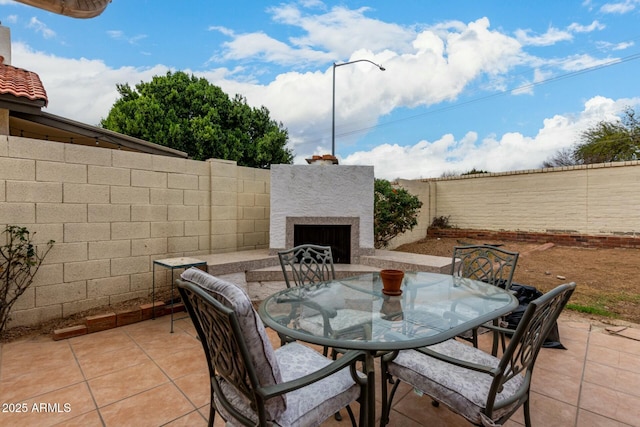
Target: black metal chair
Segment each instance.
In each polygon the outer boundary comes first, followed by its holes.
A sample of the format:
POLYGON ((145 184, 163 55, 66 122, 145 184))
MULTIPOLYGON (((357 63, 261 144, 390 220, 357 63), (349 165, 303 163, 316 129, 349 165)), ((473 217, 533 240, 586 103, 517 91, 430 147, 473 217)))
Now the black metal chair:
POLYGON ((291 249, 278 252, 279 259, 287 287, 291 287, 293 280, 293 285, 298 286, 328 281, 335 279, 335 272, 331 248, 330 246, 325 246, 309 244, 303 244, 295 247, 291 249))
POLYGON ((337 360, 331 360, 302 344, 291 343, 274 351, 266 334, 263 324, 246 293, 235 285, 216 278, 200 270, 192 268, 184 272, 177 282, 179 291, 201 341, 209 367, 211 387, 209 426, 213 426, 216 410, 228 423, 252 426, 317 426, 346 405, 352 424, 356 425, 355 418, 348 404, 356 400, 360 401, 360 423, 366 418, 366 378, 356 370, 356 362, 364 360, 364 353, 357 351, 348 351, 337 360))
POLYGON ((529 397, 533 368, 541 346, 576 287, 575 282, 558 286, 558 287, 530 303, 516 330, 501 330, 514 333, 501 359, 493 356, 467 344, 453 339, 432 346, 390 353, 381 357, 383 410, 380 426, 384 427, 388 422, 393 397, 400 381, 406 382, 462 416, 475 425, 484 426, 501 425, 523 404, 526 427, 531 426, 529 397), (388 398, 387 382, 394 385, 388 398))
MULTIPOLYGON (((346 330, 352 329, 370 318, 370 314, 357 310, 352 310, 344 308, 344 301, 341 295, 332 294, 328 289, 321 289, 322 283, 336 278, 331 247, 311 244, 302 244, 287 250, 279 251, 278 255, 287 288, 294 286, 302 287, 315 284, 319 286, 317 299, 325 300, 323 306, 327 306, 327 300, 331 300, 334 310, 329 311, 320 308, 320 303, 316 306, 308 306, 304 308, 306 315, 300 317, 300 328, 315 334, 323 334, 328 337, 346 330)), ((338 355, 346 350, 333 348, 331 354, 332 358, 336 359, 338 355)), ((282 346, 293 339, 279 334, 282 346)), ((327 356, 329 349, 326 345, 323 349, 323 355, 327 356)), ((342 417, 338 411, 335 415, 336 420, 340 421, 342 417)), ((293 305, 291 310, 297 309, 293 305)))
MULTIPOLYGON (((454 247, 451 273, 454 277, 467 278, 481 281, 509 290, 511 285, 518 259, 520 253, 508 251, 491 245, 466 245, 454 247)), ((500 341, 503 352, 506 346, 504 334, 494 331, 492 353, 496 357, 500 341)), ((478 345, 478 328, 475 328, 458 337, 471 342, 477 349, 478 345)), ((493 324, 498 325, 500 319, 496 319, 493 324)), ((456 313, 455 305, 451 312, 456 313)))
MULTIPOLYGON (((299 328, 317 335, 334 336, 348 331, 352 331, 360 325, 371 320, 371 312, 348 308, 344 296, 335 293, 328 287, 322 284, 336 278, 332 255, 331 247, 309 244, 303 244, 290 249, 278 252, 280 262, 287 287, 297 286, 311 289, 314 296, 305 301, 302 309, 302 315, 298 316, 299 328)), ((282 343, 292 341, 287 337, 280 336, 282 343)), ((291 315, 293 316, 298 307, 293 306, 291 315)), ((333 356, 337 352, 342 352, 342 350, 334 349, 333 356)), ((328 352, 328 348, 324 347, 325 356, 328 352)))

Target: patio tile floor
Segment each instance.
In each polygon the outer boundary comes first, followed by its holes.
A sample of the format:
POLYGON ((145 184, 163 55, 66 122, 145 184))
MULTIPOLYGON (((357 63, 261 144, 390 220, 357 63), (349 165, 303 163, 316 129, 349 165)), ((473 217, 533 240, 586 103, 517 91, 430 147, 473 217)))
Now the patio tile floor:
MULTIPOLYGON (((169 317, 160 318, 57 342, 48 337, 25 339, 0 345, 0 425, 5 426, 187 426, 207 426, 209 391, 207 365, 192 324, 187 318, 175 322, 175 333, 169 333, 169 317), (15 409, 25 407, 27 412, 16 413, 15 409)), ((640 426, 640 341, 610 334, 601 327, 562 317, 559 323, 561 340, 568 350, 543 349, 537 362, 532 387, 532 419, 534 426, 640 426)), ((467 426, 466 421, 443 407, 433 408, 428 397, 421 397, 404 384, 397 393, 389 426, 467 426)), ((513 427, 524 425, 521 409, 505 425, 513 427)), ((349 426, 348 416, 343 421, 327 420, 322 426, 349 426)), ((275 346, 280 345, 276 335, 271 334, 275 346)), ((225 425, 217 416, 215 426, 225 425)), ((379 414, 379 383, 377 393, 379 414)))

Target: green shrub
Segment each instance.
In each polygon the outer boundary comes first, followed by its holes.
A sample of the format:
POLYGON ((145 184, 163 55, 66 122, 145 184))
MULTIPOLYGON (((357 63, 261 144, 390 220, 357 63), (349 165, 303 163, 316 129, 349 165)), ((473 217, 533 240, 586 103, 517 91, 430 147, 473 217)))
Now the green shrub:
POLYGON ((409 193, 408 191, 402 188, 395 188, 389 181, 381 179, 376 179, 374 185, 374 220, 375 248, 383 248, 388 246, 390 240, 406 231, 413 229, 417 223, 417 217, 422 204, 418 197, 409 193))
POLYGON ((444 229, 449 228, 453 228, 449 221, 450 220, 450 216, 440 216, 438 217, 434 217, 430 226, 434 228, 439 228, 444 229))

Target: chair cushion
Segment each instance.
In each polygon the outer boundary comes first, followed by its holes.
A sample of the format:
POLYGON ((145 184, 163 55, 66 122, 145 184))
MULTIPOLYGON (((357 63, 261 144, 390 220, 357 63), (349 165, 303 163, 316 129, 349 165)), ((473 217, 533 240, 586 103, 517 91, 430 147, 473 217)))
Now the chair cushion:
MULTIPOLYGON (((450 407, 470 421, 479 425, 487 421, 483 411, 493 378, 486 374, 450 364, 436 359, 414 350, 400 351, 398 355, 388 366, 388 373, 408 383, 430 396, 450 407)), ((429 347, 429 349, 454 358, 490 367, 498 366, 500 359, 473 347, 452 339, 429 347)), ((504 384, 504 389, 496 396, 496 403, 513 396, 524 382, 524 378, 521 374, 516 376, 504 384)), ((493 412, 492 416, 494 420, 508 412, 513 406, 508 406, 493 412)))
MULTIPOLYGON (((318 289, 308 289, 300 288, 303 292, 308 301, 317 304, 327 310, 339 310, 345 308, 345 301, 343 296, 338 292, 338 288, 321 287, 318 289)), ((309 306, 303 306, 300 317, 311 317, 319 314, 320 312, 309 306)))
MULTIPOLYGON (((360 388, 352 378, 348 367, 317 382, 291 392, 287 393, 287 408, 280 416, 272 420, 276 425, 284 427, 305 427, 321 425, 326 419, 358 398, 360 393, 360 388)), ((294 342, 281 347, 274 352, 281 367, 284 382, 291 381, 312 373, 332 363, 330 359, 304 345, 294 342)), ((257 422, 257 415, 244 403, 241 411, 253 420, 257 422)), ((230 419, 222 407, 218 405, 224 418, 230 419)), ((245 402, 241 399, 233 399, 240 403, 245 402)), ((232 388, 226 385, 231 393, 234 394, 232 388)), ((226 425, 235 425, 232 421, 226 425)))
MULTIPOLYGON (((334 334, 340 334, 340 332, 363 324, 370 324, 372 319, 380 317, 379 313, 373 313, 350 309, 340 309, 335 312, 336 316, 329 319, 329 323, 334 334)), ((324 317, 320 313, 309 317, 300 317, 298 321, 298 328, 317 336, 323 336, 325 332, 324 329, 324 317)))
MULTIPOLYGON (((283 381, 279 365, 273 348, 266 333, 263 323, 255 311, 248 295, 240 288, 233 284, 210 275, 197 268, 190 268, 181 274, 182 279, 193 283, 213 294, 226 306, 235 311, 248 349, 261 386, 275 385, 283 381)), ((287 404, 285 395, 267 400, 265 405, 268 416, 274 419, 284 412, 287 404)))

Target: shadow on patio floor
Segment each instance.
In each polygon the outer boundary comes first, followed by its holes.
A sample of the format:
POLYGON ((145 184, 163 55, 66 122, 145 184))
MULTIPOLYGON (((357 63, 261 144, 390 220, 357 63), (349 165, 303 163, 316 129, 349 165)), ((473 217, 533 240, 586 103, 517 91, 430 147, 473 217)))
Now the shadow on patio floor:
MULTIPOLYGON (((169 316, 62 341, 55 341, 45 337, 26 339, 4 344, 0 348, 0 424, 4 426, 154 426, 207 426, 209 398, 208 372, 202 349, 190 320, 185 319, 175 322, 175 333, 170 334, 169 316)), ((561 341, 568 350, 542 349, 534 374, 532 389, 532 420, 534 426, 640 426, 640 341, 610 334, 602 328, 583 321, 561 317, 559 323, 561 341)), ((433 408, 428 397, 420 397, 406 386, 398 391, 389 426, 468 426, 466 422, 443 407, 433 408)), ((523 415, 520 409, 506 425, 518 426, 523 424, 523 415)), ((340 424, 331 418, 323 426, 349 426, 346 416, 340 424)), ((271 335, 275 346, 280 345, 277 336, 271 335)), ((218 416, 215 426, 225 425, 218 416)))

